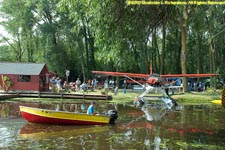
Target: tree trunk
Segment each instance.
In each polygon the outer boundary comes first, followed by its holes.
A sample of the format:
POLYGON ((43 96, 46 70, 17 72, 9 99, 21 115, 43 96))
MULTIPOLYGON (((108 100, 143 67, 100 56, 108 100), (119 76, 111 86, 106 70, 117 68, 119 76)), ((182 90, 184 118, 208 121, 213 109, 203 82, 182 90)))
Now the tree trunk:
POLYGON ((153 70, 158 73, 160 73, 159 68, 158 70, 158 66, 160 66, 161 59, 160 58, 158 45, 157 40, 156 27, 155 29, 154 27, 153 32, 152 39, 153 37, 152 42, 152 46, 154 50, 153 53, 153 59, 154 57, 153 62, 153 70))
POLYGON ((89 50, 88 43, 87 30, 86 26, 83 20, 83 32, 85 45, 86 57, 86 63, 87 67, 86 65, 87 69, 88 71, 89 69, 89 50))
POLYGON ((80 60, 82 72, 83 77, 83 81, 86 81, 85 74, 84 62, 83 49, 84 49, 83 45, 82 36, 80 34, 81 34, 81 30, 80 32, 78 35, 78 49, 80 60))
POLYGON ((210 73, 215 73, 215 61, 214 56, 215 58, 214 54, 215 50, 214 49, 214 41, 215 40, 211 39, 209 44, 209 48, 210 60, 210 73))
MULTIPOLYGON (((182 37, 181 41, 182 43, 181 58, 181 62, 182 74, 186 74, 187 72, 187 59, 186 61, 187 55, 187 47, 186 43, 187 29, 189 17, 187 6, 184 6, 183 13, 183 17, 181 18, 182 32, 181 39, 182 37)), ((182 80, 183 88, 184 92, 188 91, 187 77, 183 77, 183 82, 182 80)))
POLYGON ((95 40, 94 37, 90 36, 89 41, 90 47, 91 57, 90 63, 91 62, 90 66, 91 64, 90 69, 91 67, 94 71, 96 69, 95 60, 95 49, 94 44, 95 40))
MULTIPOLYGON (((186 50, 186 27, 183 26, 182 29, 182 47, 181 56, 181 60, 182 74, 186 74, 187 72, 186 56, 187 51, 186 50)), ((188 91, 187 80, 187 78, 185 77, 183 77, 183 81, 182 84, 183 82, 183 87, 185 92, 188 91)))
POLYGON ((33 62, 33 45, 32 47, 33 37, 31 31, 28 31, 28 36, 26 33, 26 38, 27 44, 26 42, 27 46, 27 50, 28 58, 28 62, 33 62))
POLYGON ((197 36, 196 42, 197 44, 197 51, 198 53, 197 54, 199 55, 196 57, 200 59, 197 59, 197 73, 202 73, 203 71, 202 72, 203 69, 202 64, 203 60, 202 57, 201 42, 201 37, 199 32, 198 31, 196 36, 197 36))
POLYGON ((17 56, 17 61, 20 62, 22 62, 23 50, 21 44, 21 40, 19 32, 17 35, 18 36, 17 49, 19 50, 16 51, 17 55, 16 58, 17 56))
POLYGON ((165 74, 165 46, 166 42, 165 44, 166 40, 165 42, 166 35, 165 26, 165 22, 163 22, 162 31, 162 48, 161 59, 160 74, 165 74))

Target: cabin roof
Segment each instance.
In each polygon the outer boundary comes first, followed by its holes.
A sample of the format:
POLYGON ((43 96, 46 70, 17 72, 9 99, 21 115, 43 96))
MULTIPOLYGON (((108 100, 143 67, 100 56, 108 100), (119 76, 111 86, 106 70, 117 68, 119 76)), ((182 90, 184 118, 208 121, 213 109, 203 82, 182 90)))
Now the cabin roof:
POLYGON ((23 75, 40 75, 41 72, 45 65, 45 63, 16 63, 4 62, 0 62, 0 74, 11 74, 16 75, 14 74, 23 75))

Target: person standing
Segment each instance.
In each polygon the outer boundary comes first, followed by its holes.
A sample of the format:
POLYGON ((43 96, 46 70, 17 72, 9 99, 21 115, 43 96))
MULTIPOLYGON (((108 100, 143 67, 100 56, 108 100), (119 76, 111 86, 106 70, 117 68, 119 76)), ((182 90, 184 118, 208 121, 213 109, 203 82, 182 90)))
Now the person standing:
POLYGON ((56 87, 56 77, 54 75, 50 80, 50 85, 49 83, 50 87, 49 87, 51 91, 52 89, 52 92, 57 92, 55 91, 56 87))
POLYGON ((61 91, 61 80, 58 76, 56 79, 56 85, 58 93, 61 91))
POLYGON ((85 92, 87 91, 87 85, 84 81, 81 86, 81 87, 84 93, 85 92))
POLYGON ((81 80, 80 82, 79 78, 77 78, 76 83, 76 91, 79 92, 80 90, 81 80))
POLYGON ((165 91, 167 95, 168 97, 169 95, 169 84, 167 83, 165 83, 164 86, 165 91))

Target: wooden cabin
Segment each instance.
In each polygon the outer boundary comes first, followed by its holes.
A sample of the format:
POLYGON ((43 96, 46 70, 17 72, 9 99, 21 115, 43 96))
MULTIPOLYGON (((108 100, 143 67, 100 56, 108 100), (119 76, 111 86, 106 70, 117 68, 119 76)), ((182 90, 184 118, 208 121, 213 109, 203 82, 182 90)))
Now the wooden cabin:
POLYGON ((49 90, 49 74, 48 69, 45 63, 14 63, 4 62, 0 62, 0 88, 5 90, 8 91, 47 91, 49 90))

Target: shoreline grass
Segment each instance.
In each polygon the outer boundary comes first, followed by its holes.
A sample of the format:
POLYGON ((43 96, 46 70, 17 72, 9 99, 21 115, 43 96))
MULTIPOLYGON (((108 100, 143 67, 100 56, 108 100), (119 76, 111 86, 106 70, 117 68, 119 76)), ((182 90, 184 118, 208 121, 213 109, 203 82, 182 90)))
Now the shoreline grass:
MULTIPOLYGON (((184 93, 178 92, 173 95, 169 95, 171 96, 171 98, 175 99, 178 103, 185 104, 210 104, 212 100, 219 99, 221 99, 222 93, 222 91, 220 90, 215 90, 217 91, 211 90, 207 90, 209 91, 199 92, 188 92, 184 93)), ((77 103, 85 101, 85 102, 89 102, 92 100, 74 99, 66 99, 40 98, 13 98, 6 101, 10 101, 29 102, 46 103, 77 103)), ((112 103, 118 103, 133 102, 135 99, 135 97, 140 95, 141 93, 141 91, 137 92, 135 92, 131 90, 127 90, 126 94, 125 92, 124 94, 122 89, 120 89, 116 95, 114 93, 110 92, 107 93, 110 95, 112 95, 113 99, 112 100, 108 100, 107 102, 112 103)), ((87 94, 101 94, 101 90, 97 90, 93 92, 84 93, 87 94)), ((151 93, 146 96, 163 96, 157 93, 151 93)), ((106 100, 102 100, 100 101, 104 101, 106 100)))

